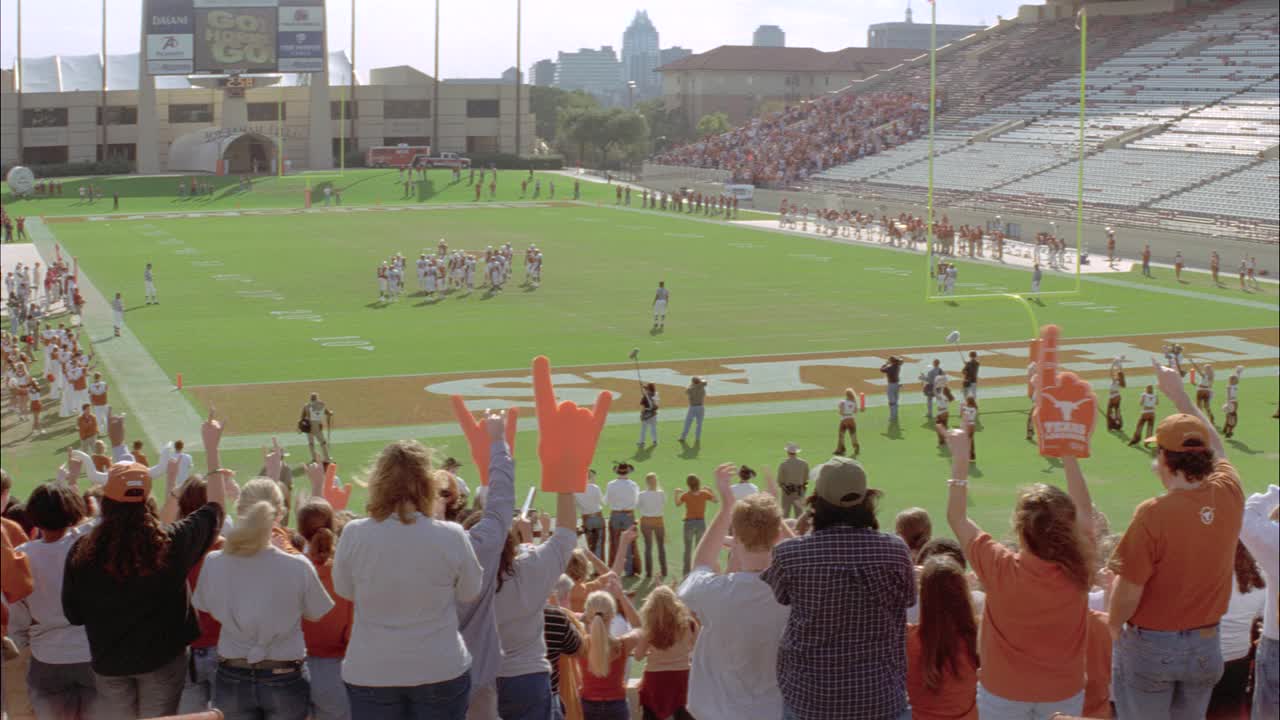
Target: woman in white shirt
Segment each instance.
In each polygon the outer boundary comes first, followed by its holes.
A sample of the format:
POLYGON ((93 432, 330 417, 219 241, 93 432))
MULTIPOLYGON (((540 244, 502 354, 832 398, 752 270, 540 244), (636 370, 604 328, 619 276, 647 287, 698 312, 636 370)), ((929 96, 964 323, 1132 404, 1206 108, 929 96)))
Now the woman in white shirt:
POLYGON ((647 489, 639 493, 637 507, 640 517, 640 528, 644 542, 644 559, 645 577, 650 579, 654 576, 653 549, 656 544, 659 561, 659 583, 668 573, 665 546, 665 527, 664 523, 665 493, 658 485, 658 479, 656 473, 647 473, 644 479, 647 489))
POLYGON ((760 492, 758 488, 752 481, 757 475, 756 471, 745 465, 741 465, 738 469, 738 482, 732 486, 732 493, 736 502, 740 502, 750 495, 760 492))
POLYGON ((66 559, 72 545, 90 525, 80 524, 85 517, 83 500, 68 484, 50 483, 38 486, 29 497, 26 507, 29 518, 40 531, 41 537, 19 546, 16 551, 28 555, 34 582, 34 592, 13 608, 11 631, 27 621, 27 633, 32 654, 27 675, 28 693, 38 720, 72 720, 98 717, 106 710, 97 693, 85 627, 69 625, 63 611, 61 597, 66 559))
POLYGON ((303 670, 306 651, 301 619, 318 620, 334 606, 310 562, 302 555, 288 554, 272 545, 272 529, 285 512, 283 496, 276 481, 259 477, 244 486, 237 504, 237 519, 222 549, 211 552, 205 559, 192 600, 195 607, 208 613, 222 625, 217 647, 219 663, 212 704, 229 720, 252 720, 269 716, 278 720, 305 720, 309 712, 310 686, 303 670))
POLYGON ((1241 542, 1237 542, 1229 606, 1219 624, 1219 634, 1224 666, 1223 674, 1214 688, 1208 712, 1208 717, 1240 717, 1249 705, 1248 686, 1253 659, 1250 654, 1253 623, 1262 617, 1266 600, 1265 582, 1253 557, 1241 542))
POLYGON ((978 415, 978 409, 975 398, 971 396, 966 398, 961 408, 961 412, 963 429, 969 436, 970 440, 970 462, 976 461, 976 447, 975 442, 976 438, 978 415))
POLYGON ((513 527, 509 533, 499 564, 494 605, 503 655, 497 677, 498 715, 505 720, 550 720, 558 704, 551 690, 551 665, 547 658, 547 647, 544 634, 546 602, 566 568, 577 543, 574 493, 558 493, 557 498, 555 530, 541 545, 520 545, 519 540, 520 527, 513 527))
MULTIPOLYGON (((472 659, 459 631, 459 606, 476 598, 481 591, 482 569, 469 539, 459 524, 434 519, 440 492, 432 476, 429 451, 415 441, 397 441, 381 451, 369 481, 368 517, 348 522, 341 534, 333 567, 334 591, 354 602, 354 623, 342 670, 353 718, 419 717, 419 707, 430 704, 435 717, 461 720, 466 714, 471 686, 470 671, 472 659)), ((489 431, 501 438, 502 424, 489 431)))

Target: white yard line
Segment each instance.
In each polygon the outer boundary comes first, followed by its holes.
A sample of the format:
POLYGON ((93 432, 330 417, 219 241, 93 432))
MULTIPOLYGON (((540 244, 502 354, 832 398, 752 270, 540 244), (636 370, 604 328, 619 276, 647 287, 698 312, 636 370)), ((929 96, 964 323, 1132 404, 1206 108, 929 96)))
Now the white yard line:
MULTIPOLYGON (((462 435, 456 422, 334 430, 331 438, 334 445, 357 443, 386 442, 409 438, 448 438, 462 435)), ((744 403, 708 406, 706 419, 713 432, 715 420, 723 418, 764 416, 832 411, 833 399, 824 397, 804 400, 744 403)), ((282 437, 288 445, 292 435, 287 433, 260 433, 223 437, 222 448, 229 450, 254 449, 269 446, 273 437, 282 437)), ((1001 399, 1026 397, 1026 384, 994 386, 982 385, 978 395, 982 399, 1001 399)), ((923 406, 926 402, 918 389, 918 383, 903 383, 899 407, 923 406)), ((606 420, 607 425, 636 425, 634 412, 613 412, 606 420)), ((1248 368, 1248 378, 1280 376, 1280 366, 1248 368)), ((660 425, 675 426, 683 423, 684 414, 677 409, 666 413, 660 425)), ((537 421, 530 413, 518 421, 518 432, 537 430, 537 421)), ((869 409, 888 405, 885 394, 867 395, 866 404, 869 409)), ((1131 382, 1150 375, 1138 365, 1126 373, 1131 382)), ((1103 378, 1091 381, 1091 385, 1098 390, 1106 390, 1111 380, 1103 378)), ((902 424, 910 424, 914 416, 901 415, 902 424)), ((668 444, 676 444, 669 438, 668 444)))
MULTIPOLYGON (((137 421, 151 446, 158 447, 174 439, 184 438, 191 442, 199 439, 201 419, 182 394, 175 390, 172 382, 128 326, 128 316, 120 337, 113 337, 113 319, 108 297, 97 289, 82 268, 79 274, 79 287, 86 301, 83 324, 93 345, 93 351, 106 368, 113 382, 112 392, 127 397, 132 408, 132 419, 137 421)), ((36 218, 27 218, 27 229, 46 262, 55 256, 54 246, 56 239, 44 222, 36 218)))
POLYGON ((1171 295, 1218 303, 1258 309, 1275 311, 1280 310, 1280 301, 1267 302, 1242 298, 1228 297, 1197 291, 1154 285, 1103 277, 1082 275, 1083 281, 1099 284, 1126 288, 1155 293, 1171 295))

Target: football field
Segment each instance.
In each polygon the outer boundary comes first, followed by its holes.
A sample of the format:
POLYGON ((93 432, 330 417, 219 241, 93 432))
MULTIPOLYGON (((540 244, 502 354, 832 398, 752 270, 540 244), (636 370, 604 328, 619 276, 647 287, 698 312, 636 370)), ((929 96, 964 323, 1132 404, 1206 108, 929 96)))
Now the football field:
MULTIPOLYGON (((606 477, 612 460, 630 459, 642 474, 656 471, 669 497, 691 472, 708 479, 719 462, 775 467, 787 442, 797 442, 813 465, 830 457, 838 418, 834 409, 846 386, 866 395, 867 409, 858 416, 863 456, 873 485, 886 490, 881 522, 891 526, 894 511, 917 504, 930 510, 941 535, 948 465, 924 416, 917 375, 937 356, 959 392, 959 351, 980 353, 982 420, 973 492, 975 517, 995 533, 1005 531, 1016 487, 1038 481, 1062 482, 1060 471, 1024 440, 1027 345, 1033 326, 1026 307, 1008 298, 965 299, 963 294, 1026 293, 1031 283, 1027 269, 960 260, 957 299, 926 299, 927 271, 921 254, 635 208, 557 201, 466 204, 461 196, 432 202, 324 208, 306 212, 218 207, 217 213, 53 216, 33 227, 40 250, 74 256, 88 282, 87 330, 114 385, 113 403, 128 407, 131 434, 153 447, 180 438, 198 445, 198 422, 210 406, 227 422, 226 461, 244 474, 258 467, 260 448, 277 435, 298 463, 307 458, 305 439, 293 427, 308 393, 317 391, 335 412, 333 453, 346 480, 358 476, 386 441, 411 436, 471 464, 449 410, 449 395, 462 395, 471 408, 521 406, 524 413, 516 448, 518 493, 538 483, 529 360, 540 353, 550 357, 560 398, 588 403, 601 389, 614 393, 614 407, 594 465, 606 477), (440 240, 475 253, 510 242, 517 253, 512 282, 501 292, 455 292, 433 300, 416 294, 412 261, 440 240), (639 349, 641 376, 657 384, 662 404, 659 446, 637 450, 639 399, 631 349, 639 349), (709 378, 706 428, 699 445, 677 443, 685 406, 683 389, 694 374, 709 378), (880 366, 889 353, 905 356, 901 428, 889 429, 880 366), (408 258, 407 296, 379 303, 374 269, 396 251, 408 258), (546 254, 541 287, 523 285, 522 253, 532 242, 546 254), (672 290, 666 329, 652 331, 650 305, 659 280, 672 290), (121 291, 128 307, 125 338, 112 339, 106 299, 121 291), (161 305, 143 306, 142 271, 153 262, 161 305), (943 341, 952 329, 962 334, 957 347, 943 341)), ((1030 305, 1037 323, 1058 323, 1064 331, 1063 365, 1084 374, 1105 395, 1106 371, 1116 354, 1131 360, 1123 411, 1130 432, 1151 357, 1167 342, 1181 342, 1190 356, 1216 365, 1218 408, 1229 370, 1243 364, 1240 428, 1228 448, 1252 491, 1274 480, 1280 447, 1276 424, 1280 337, 1276 286, 1252 293, 1216 287, 1196 273, 1179 285, 1167 269, 1151 280, 1129 272, 1084 277, 1079 294, 1049 295, 1030 305)), ((1125 525, 1136 502, 1157 492, 1147 452, 1130 447, 1100 421, 1086 469, 1096 500, 1117 527, 1125 525)), ((5 438, 5 467, 19 467, 19 494, 51 473, 61 448, 31 442, 37 451, 5 438)), ((668 558, 679 571, 679 512, 672 506, 667 527, 668 558)), ((1074 276, 1046 273, 1045 292, 1074 289, 1074 276)), ((21 432, 6 415, 4 433, 21 432)))

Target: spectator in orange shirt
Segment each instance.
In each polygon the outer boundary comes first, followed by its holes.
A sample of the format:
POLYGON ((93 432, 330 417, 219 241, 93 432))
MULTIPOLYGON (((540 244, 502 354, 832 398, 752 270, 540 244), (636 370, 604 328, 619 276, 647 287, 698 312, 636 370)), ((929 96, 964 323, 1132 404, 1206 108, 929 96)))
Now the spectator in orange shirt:
POLYGON ((908 667, 907 686, 913 720, 977 720, 976 694, 978 661, 977 644, 977 628, 967 580, 961 566, 947 555, 930 558, 923 566, 919 589, 920 623, 909 625, 906 642, 908 667))
POLYGON ((1117 576, 1110 602, 1109 623, 1114 642, 1112 693, 1119 718, 1204 718, 1213 690, 1224 669, 1218 625, 1229 605, 1236 544, 1244 513, 1244 495, 1236 470, 1226 458, 1221 438, 1192 402, 1176 369, 1156 365, 1157 383, 1179 412, 1162 420, 1151 439, 1158 447, 1152 468, 1166 492, 1140 504, 1109 564, 1117 576), (1166 662, 1171 657, 1201 658, 1201 662, 1166 662))
POLYGON ((93 441, 93 452, 91 456, 91 460, 96 470, 100 472, 107 472, 112 464, 111 457, 106 454, 106 444, 100 440, 93 441))
MULTIPOLYGON (((3 548, 0 552, 0 590, 8 603, 16 603, 31 593, 33 589, 32 575, 29 561, 25 554, 14 552, 16 547, 26 542, 28 538, 19 524, 7 518, 0 518, 0 538, 3 542, 3 548)), ((7 507, 12 483, 11 476, 0 468, 0 509, 7 507)), ((7 632, 8 620, 8 606, 0 602, 0 631, 7 632)))
POLYGON ((708 502, 716 502, 714 494, 701 486, 700 478, 694 474, 689 474, 686 479, 689 492, 676 491, 675 505, 685 505, 685 516, 683 524, 684 549, 683 554, 683 576, 687 576, 690 571, 691 556, 706 531, 705 509, 708 502))
POLYGON ((143 445, 142 441, 134 441, 132 444, 132 448, 131 453, 137 463, 144 465, 151 466, 146 456, 143 452, 143 445))
POLYGON ((349 641, 353 619, 353 606, 350 600, 336 595, 333 590, 332 561, 340 529, 332 508, 325 499, 313 497, 299 508, 297 515, 298 530, 307 544, 306 556, 313 564, 324 588, 335 601, 334 608, 318 621, 303 620, 302 627, 307 649, 306 665, 310 678, 310 716, 315 720, 343 720, 351 717, 349 702, 341 676, 341 664, 349 641))
POLYGON ((1080 715, 1084 705, 1088 616, 1088 593, 1094 571, 1093 512, 1077 512, 1077 508, 1093 508, 1088 489, 1076 457, 1061 458, 1069 491, 1038 483, 1020 492, 1014 514, 1014 528, 1021 550, 1016 552, 999 544, 966 515, 970 438, 964 430, 954 429, 945 434, 952 457, 952 475, 949 481, 948 522, 986 592, 979 648, 981 668, 977 699, 979 714, 984 720, 1007 718, 1048 718, 1057 713, 1080 715))
POLYGON ((1086 683, 1083 715, 1090 718, 1113 718, 1111 703, 1112 644, 1108 628, 1108 617, 1106 613, 1090 609, 1086 657, 1086 683))
POLYGON ((86 453, 93 452, 94 442, 98 435, 98 423, 92 412, 91 405, 86 403, 81 406, 81 413, 77 418, 77 424, 80 442, 80 450, 86 453))

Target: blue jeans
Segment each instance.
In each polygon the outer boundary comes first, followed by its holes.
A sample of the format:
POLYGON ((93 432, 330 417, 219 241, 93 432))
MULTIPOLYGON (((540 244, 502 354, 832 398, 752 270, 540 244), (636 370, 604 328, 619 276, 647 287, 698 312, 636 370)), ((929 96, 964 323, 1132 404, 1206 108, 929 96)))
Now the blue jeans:
POLYGON ((1255 673, 1252 715, 1253 720, 1275 720, 1280 717, 1280 642, 1274 639, 1262 637, 1258 645, 1255 660, 1255 673))
POLYGON ((214 697, 214 706, 223 713, 226 720, 307 720, 310 702, 310 690, 305 668, 283 672, 272 670, 250 670, 219 665, 214 697))
POLYGON ((311 717, 315 720, 350 720, 351 712, 345 686, 341 678, 341 670, 342 658, 309 657, 305 660, 310 683, 310 703, 311 717))
POLYGON ((377 687, 346 685, 353 720, 462 720, 466 717, 471 687, 470 672, 465 672, 455 679, 434 683, 407 687, 399 686, 377 687))
POLYGON ((550 720, 552 716, 553 697, 550 685, 550 674, 544 672, 512 677, 497 677, 497 687, 499 716, 504 720, 550 720))
POLYGON ((701 434, 705 412, 705 406, 701 405, 690 406, 687 410, 682 433, 680 437, 681 441, 686 439, 692 424, 696 420, 695 443, 700 443, 701 434))
POLYGON ((1057 712, 1072 716, 1078 716, 1083 712, 1084 696, 1083 690, 1070 698, 1055 702, 1025 702, 1008 700, 992 694, 979 684, 977 690, 976 702, 979 716, 983 720, 1050 720, 1057 712))
POLYGON ((1167 718, 1177 720, 1205 717, 1213 689, 1222 675, 1224 667, 1218 628, 1166 632, 1145 630, 1126 625, 1113 650, 1112 695, 1118 718, 1167 718))
POLYGON ((95 682, 101 703, 105 710, 99 717, 109 720, 135 720, 139 718, 163 717, 176 714, 188 667, 188 656, 186 650, 154 670, 138 674, 118 676, 105 676, 95 672, 95 682))
POLYGON ((683 538, 684 542, 683 559, 683 575, 687 576, 691 569, 691 557, 706 530, 706 521, 702 518, 683 520, 683 538))
POLYGON ((206 711, 210 709, 214 694, 218 666, 215 647, 191 648, 189 666, 179 705, 179 714, 190 714, 206 711))
MULTIPOLYGON (((610 513, 609 520, 609 554, 608 562, 612 566, 620 544, 619 538, 622 533, 635 525, 635 517, 633 512, 619 512, 615 511, 610 513)), ((625 574, 630 575, 637 573, 639 562, 638 543, 633 542, 630 546, 625 562, 624 569, 625 574)))
POLYGON ((95 678, 89 662, 65 664, 49 664, 41 662, 33 656, 29 662, 26 679, 29 699, 38 720, 60 720, 64 718, 97 718, 103 710, 96 687, 95 678))
POLYGON ((897 422, 898 418, 898 408, 901 383, 888 383, 886 390, 887 400, 889 408, 889 422, 897 422))
POLYGON ((581 700, 584 720, 630 720, 630 711, 627 700, 595 701, 581 700))
POLYGON ((602 514, 597 513, 589 516, 584 516, 582 521, 588 549, 598 557, 604 558, 606 553, 605 546, 605 524, 602 514))

